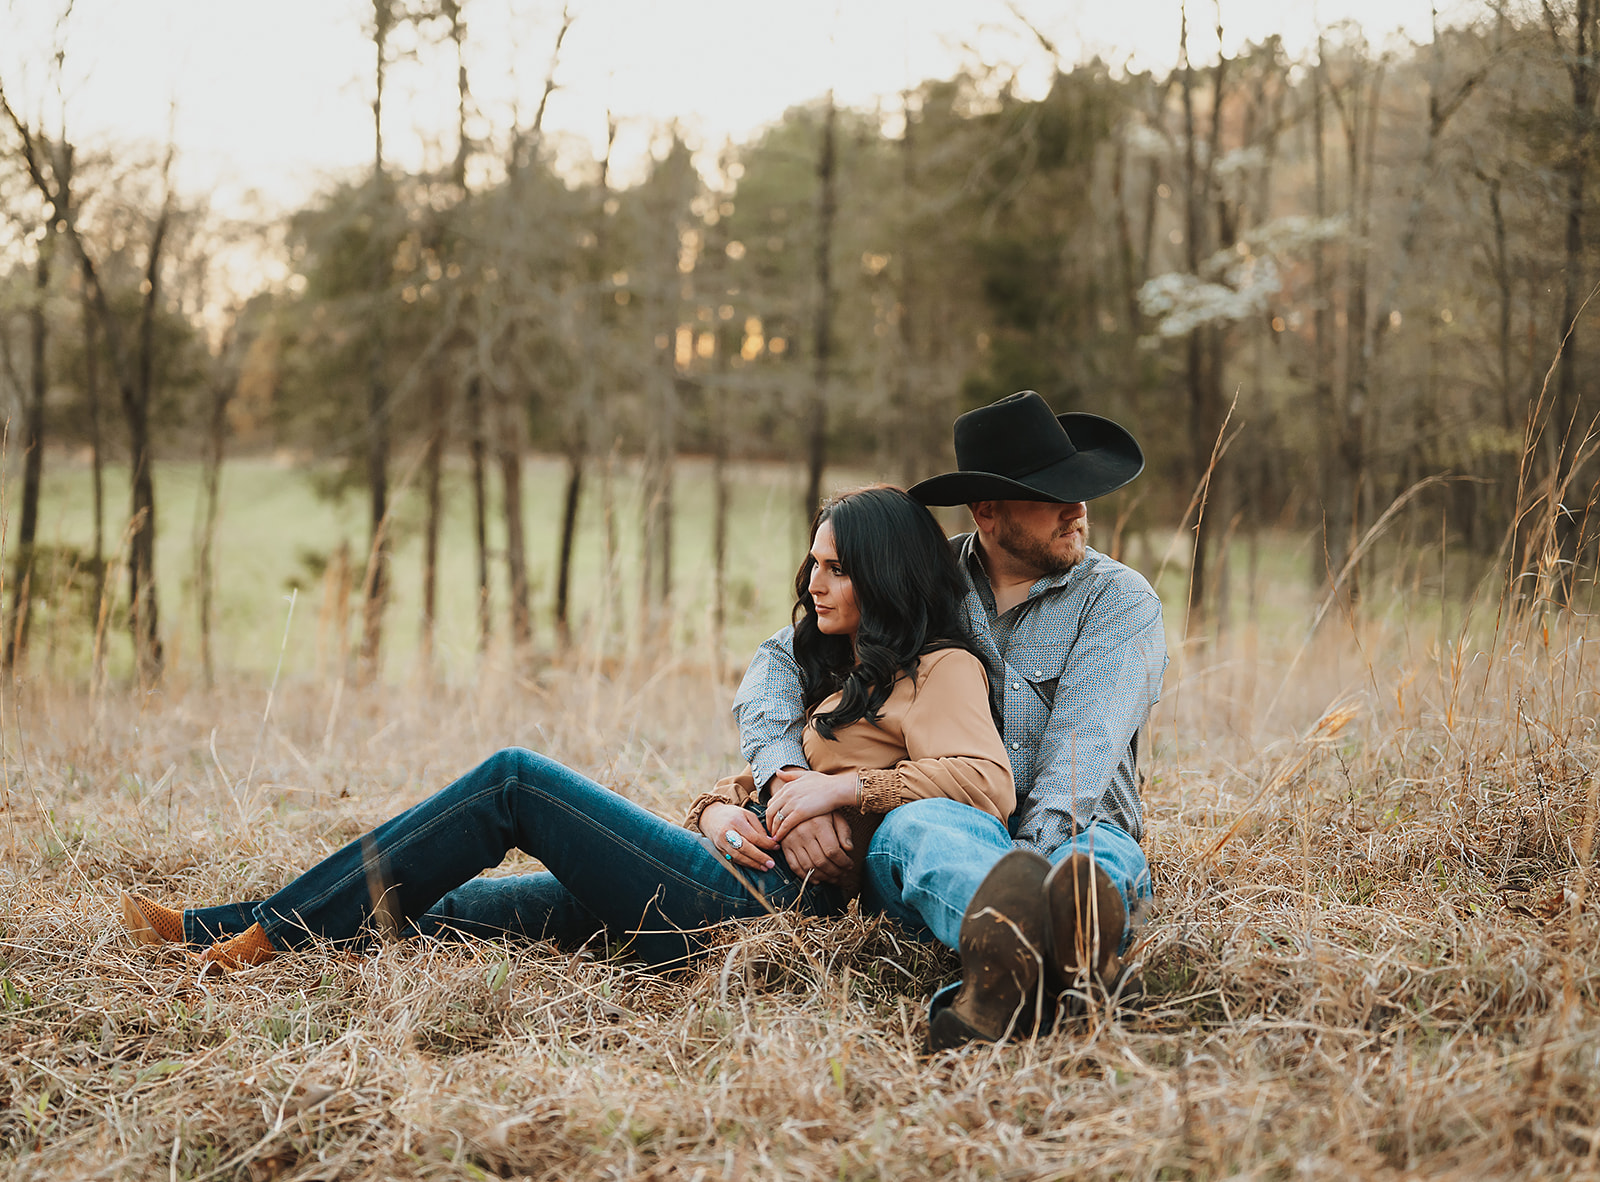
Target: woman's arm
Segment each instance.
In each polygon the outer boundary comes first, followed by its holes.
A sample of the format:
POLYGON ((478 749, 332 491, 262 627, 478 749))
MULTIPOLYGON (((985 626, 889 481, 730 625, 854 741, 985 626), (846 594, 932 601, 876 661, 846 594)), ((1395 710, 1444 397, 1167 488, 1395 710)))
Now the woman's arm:
POLYGON ((1005 747, 990 713, 987 676, 979 659, 963 650, 942 650, 923 659, 912 698, 901 719, 906 757, 888 769, 862 769, 858 772, 778 774, 773 782, 787 781, 774 790, 768 809, 768 825, 780 841, 796 822, 834 808, 856 806, 866 813, 884 813, 913 799, 942 796, 977 807, 1005 822, 1015 807, 1015 793, 1005 747))
POLYGON ((1006 748, 990 712, 987 674, 978 658, 963 650, 942 650, 923 659, 914 695, 902 722, 907 757, 889 769, 862 769, 862 811, 882 814, 914 799, 943 796, 980 808, 1004 822, 1016 807, 1016 797, 1006 748))

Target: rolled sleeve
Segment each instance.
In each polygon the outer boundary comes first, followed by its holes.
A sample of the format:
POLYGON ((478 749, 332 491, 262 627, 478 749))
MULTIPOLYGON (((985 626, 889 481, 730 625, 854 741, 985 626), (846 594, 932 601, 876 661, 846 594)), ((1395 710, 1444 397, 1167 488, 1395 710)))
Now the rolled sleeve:
POLYGON ((786 627, 759 646, 746 671, 731 707, 740 733, 742 755, 749 763, 756 787, 764 787, 778 770, 787 766, 809 767, 802 742, 806 718, 803 702, 800 673, 792 651, 793 627, 786 627))

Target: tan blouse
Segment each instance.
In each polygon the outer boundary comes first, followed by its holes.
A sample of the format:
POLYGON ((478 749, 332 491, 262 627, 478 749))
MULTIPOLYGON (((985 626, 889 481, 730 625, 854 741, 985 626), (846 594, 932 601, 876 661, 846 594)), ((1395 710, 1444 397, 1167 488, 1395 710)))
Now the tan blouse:
MULTIPOLYGON (((860 867, 873 833, 887 811, 914 799, 942 796, 976 807, 1005 822, 1017 803, 1005 748, 990 713, 987 675, 978 657, 958 648, 925 653, 918 662, 916 679, 900 675, 875 724, 864 719, 836 730, 833 741, 823 738, 809 719, 801 740, 811 770, 823 773, 859 772, 862 783, 862 808, 843 810, 851 823, 855 872, 845 886, 850 894, 857 889, 860 867)), ((724 779, 693 801, 684 826, 697 829, 703 809, 714 803, 743 804, 758 794, 750 768, 724 779)), ((836 707, 842 695, 836 693, 823 700, 810 714, 811 719, 836 707)))

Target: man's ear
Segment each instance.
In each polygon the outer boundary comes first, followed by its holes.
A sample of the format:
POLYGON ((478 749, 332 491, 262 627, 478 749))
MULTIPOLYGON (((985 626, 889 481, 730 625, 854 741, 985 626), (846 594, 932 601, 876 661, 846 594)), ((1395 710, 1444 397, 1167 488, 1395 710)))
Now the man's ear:
POLYGON ((979 531, 984 534, 993 534, 998 514, 998 502, 991 500, 972 502, 967 506, 979 531))

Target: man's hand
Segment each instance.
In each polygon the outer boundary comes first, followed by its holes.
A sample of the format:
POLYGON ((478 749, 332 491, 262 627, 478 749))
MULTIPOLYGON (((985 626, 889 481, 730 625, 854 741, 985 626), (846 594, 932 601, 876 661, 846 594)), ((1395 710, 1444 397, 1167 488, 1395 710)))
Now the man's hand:
POLYGON ((768 851, 778 849, 779 843, 765 832, 755 815, 742 807, 731 804, 711 804, 703 811, 700 818, 700 830, 712 841, 718 853, 734 863, 759 871, 771 870, 775 864, 768 851), (741 843, 736 846, 727 839, 728 832, 736 833, 741 843))
POLYGON ((814 880, 838 884, 852 867, 851 851, 853 844, 848 822, 839 813, 829 813, 792 825, 781 844, 786 862, 794 873, 803 877, 809 873, 814 880))

